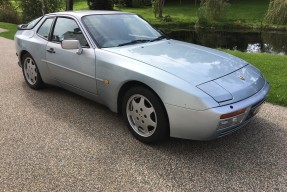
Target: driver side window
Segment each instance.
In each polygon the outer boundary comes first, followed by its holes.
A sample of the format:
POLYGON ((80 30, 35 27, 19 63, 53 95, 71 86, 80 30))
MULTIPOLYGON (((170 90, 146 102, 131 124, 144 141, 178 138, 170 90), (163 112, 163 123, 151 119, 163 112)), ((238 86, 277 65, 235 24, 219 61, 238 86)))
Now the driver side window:
POLYGON ((84 47, 88 47, 89 46, 81 30, 78 25, 73 19, 67 18, 58 18, 56 22, 52 37, 52 41, 56 42, 60 42, 64 40, 79 40, 80 44, 84 47))

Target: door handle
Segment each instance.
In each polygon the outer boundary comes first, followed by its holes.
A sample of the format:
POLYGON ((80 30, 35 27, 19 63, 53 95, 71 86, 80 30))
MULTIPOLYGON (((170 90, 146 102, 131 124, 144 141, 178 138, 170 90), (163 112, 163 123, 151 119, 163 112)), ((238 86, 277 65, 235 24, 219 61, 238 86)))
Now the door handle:
POLYGON ((52 53, 56 53, 53 48, 49 48, 51 49, 47 50, 47 52, 52 53))

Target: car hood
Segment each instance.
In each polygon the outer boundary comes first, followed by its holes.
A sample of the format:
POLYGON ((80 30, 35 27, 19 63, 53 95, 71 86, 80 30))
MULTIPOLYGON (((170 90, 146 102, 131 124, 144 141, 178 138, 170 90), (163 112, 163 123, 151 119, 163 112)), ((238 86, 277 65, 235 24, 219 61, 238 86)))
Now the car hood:
POLYGON ((196 86, 229 74, 247 65, 246 62, 236 57, 230 55, 223 52, 201 46, 183 42, 174 40, 163 40, 158 42, 138 44, 134 45, 111 48, 105 48, 105 50, 142 62, 165 71, 178 77, 196 86))

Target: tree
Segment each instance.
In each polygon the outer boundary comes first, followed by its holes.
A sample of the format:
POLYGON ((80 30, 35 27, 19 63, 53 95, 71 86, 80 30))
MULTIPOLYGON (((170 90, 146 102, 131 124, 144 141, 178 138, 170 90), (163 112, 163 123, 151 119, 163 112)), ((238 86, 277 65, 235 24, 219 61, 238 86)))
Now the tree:
POLYGON ((163 16, 163 11, 165 0, 159 0, 159 18, 162 18, 163 16))
POLYGON ((41 11, 42 9, 42 13, 44 16, 45 12, 45 5, 44 0, 41 0, 42 7, 41 11))
POLYGON ((153 9, 153 12, 156 18, 157 17, 162 18, 163 16, 163 11, 165 0, 151 0, 152 5, 153 9))
POLYGON ((20 18, 15 7, 14 6, 11 2, 12 1, 6 0, 0 0, 0 22, 4 22, 13 23, 17 24, 20 23, 20 18))
POLYGON ((66 11, 71 10, 73 10, 73 0, 66 0, 66 11))
POLYGON ((276 24, 286 25, 287 23, 287 0, 271 0, 269 4, 269 7, 266 14, 265 19, 266 21, 271 23, 276 24))
POLYGON ((0 22, 14 23, 16 24, 20 23, 20 18, 15 7, 14 6, 11 2, 12 1, 6 0, 0 0, 0 22))
POLYGON ((231 5, 227 2, 230 0, 201 0, 200 6, 198 14, 199 20, 199 22, 210 20, 219 20, 223 18, 228 10, 230 6, 231 5))
POLYGON ((58 11, 62 10, 64 5, 62 0, 17 0, 19 7, 22 11, 22 16, 23 22, 28 22, 44 14, 58 11), (38 8, 40 7, 41 9, 38 8))
POLYGON ((11 4, 9 0, 0 0, 0 7, 3 7, 4 5, 11 4))

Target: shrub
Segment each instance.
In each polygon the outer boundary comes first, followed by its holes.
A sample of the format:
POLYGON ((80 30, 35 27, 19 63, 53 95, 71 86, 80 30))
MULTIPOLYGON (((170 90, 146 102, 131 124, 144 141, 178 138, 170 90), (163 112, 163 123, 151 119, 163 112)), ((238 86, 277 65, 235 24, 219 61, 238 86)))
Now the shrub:
POLYGON ((16 9, 14 7, 10 2, 11 1, 5 0, 0 0, 0 22, 4 22, 18 24, 20 23, 20 19, 16 9))
POLYGON ((139 0, 132 0, 132 6, 135 7, 141 7, 142 5, 141 1, 139 0))
POLYGON ((132 0, 126 0, 124 1, 127 8, 128 7, 132 7, 133 5, 132 4, 132 0))
POLYGON ((265 18, 266 21, 271 23, 276 24, 286 25, 287 23, 287 0, 271 0, 265 18))
MULTIPOLYGON (((17 2, 19 6, 22 11, 22 16, 23 22, 28 22, 34 19, 43 15, 42 10, 42 0, 17 0, 17 2)), ((64 4, 63 5, 63 0, 44 0, 45 9, 44 10, 45 13, 49 13, 58 11, 63 10, 64 4)))
POLYGON ((9 0, 0 0, 0 7, 1 7, 6 4, 7 6, 7 4, 11 4, 9 0))
POLYGON ((230 5, 228 2, 228 0, 201 0, 200 7, 198 12, 199 22, 206 22, 209 20, 219 20, 225 17, 225 15, 228 10, 230 6, 230 5))
POLYGON ((113 1, 111 0, 87 0, 87 1, 89 8, 89 9, 94 10, 113 10, 113 1))

